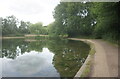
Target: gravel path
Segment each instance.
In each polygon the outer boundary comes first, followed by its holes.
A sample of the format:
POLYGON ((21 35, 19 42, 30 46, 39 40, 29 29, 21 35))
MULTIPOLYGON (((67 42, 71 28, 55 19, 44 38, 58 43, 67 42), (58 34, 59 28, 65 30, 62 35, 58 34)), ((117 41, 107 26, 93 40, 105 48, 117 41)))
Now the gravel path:
POLYGON ((100 40, 92 40, 94 43, 96 52, 93 60, 93 67, 91 71, 90 77, 118 77, 118 47, 116 47, 104 41, 100 40))
POLYGON ((89 77, 118 77, 119 73, 118 75, 118 69, 120 66, 119 64, 118 66, 118 47, 106 42, 102 40, 85 39, 71 38, 69 39, 78 40, 86 40, 91 42, 94 43, 96 52, 93 59, 92 64, 91 73, 90 71, 89 77))

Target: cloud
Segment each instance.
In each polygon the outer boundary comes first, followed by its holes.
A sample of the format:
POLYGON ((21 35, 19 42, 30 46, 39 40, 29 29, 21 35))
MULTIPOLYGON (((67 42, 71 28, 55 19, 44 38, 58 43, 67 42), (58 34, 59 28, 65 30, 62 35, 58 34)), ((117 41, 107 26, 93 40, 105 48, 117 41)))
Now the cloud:
MULTIPOLYGON (((53 69, 49 72, 52 72, 53 70, 53 74, 56 74, 55 68, 53 67, 52 62, 54 54, 49 51, 48 48, 43 48, 43 51, 41 52, 32 51, 28 53, 27 52, 22 55, 17 57, 17 58, 13 60, 11 59, 4 58, 1 60, 0 61, 4 62, 2 64, 3 67, 1 68, 3 68, 2 73, 3 71, 3 76, 6 77, 6 76, 9 77, 13 76, 20 77, 20 76, 24 77, 35 76, 34 74, 37 74, 39 75, 36 76, 44 76, 45 74, 46 73, 47 73, 47 69, 50 69, 48 68, 53 69), (38 74, 38 73, 40 72, 42 73, 43 70, 45 73, 42 74, 38 74)), ((51 74, 52 73, 48 73, 50 77, 51 74)))
POLYGON ((15 15, 18 19, 33 22, 31 23, 41 22, 39 21, 43 22, 44 25, 46 25, 54 21, 52 14, 52 13, 54 10, 55 6, 57 6, 57 4, 58 4, 60 0, 0 0, 0 17, 10 16, 11 15, 15 15))

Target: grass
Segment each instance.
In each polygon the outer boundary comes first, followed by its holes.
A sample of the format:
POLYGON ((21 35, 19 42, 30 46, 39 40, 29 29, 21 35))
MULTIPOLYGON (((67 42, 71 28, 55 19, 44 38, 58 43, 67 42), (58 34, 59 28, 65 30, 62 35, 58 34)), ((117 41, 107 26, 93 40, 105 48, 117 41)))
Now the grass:
POLYGON ((23 34, 10 34, 6 35, 2 35, 5 37, 20 37, 25 35, 23 34))
POLYGON ((75 36, 72 38, 77 38, 88 39, 94 39, 94 37, 92 36, 88 36, 78 35, 80 36, 75 36))
POLYGON ((95 52, 95 48, 94 44, 93 44, 89 42, 85 42, 90 45, 91 49, 89 53, 90 57, 90 59, 87 63, 85 69, 82 74, 81 77, 87 77, 90 72, 90 69, 92 64, 92 60, 91 60, 93 57, 96 51, 95 52))
POLYGON ((91 45, 91 49, 89 54, 92 56, 94 55, 96 51, 95 52, 95 47, 92 43, 91 45))
POLYGON ((89 74, 91 65, 91 61, 88 61, 86 65, 86 67, 84 71, 81 76, 81 77, 85 77, 89 74))
POLYGON ((120 45, 120 41, 116 42, 110 41, 105 39, 101 39, 104 41, 114 46, 119 47, 120 45))

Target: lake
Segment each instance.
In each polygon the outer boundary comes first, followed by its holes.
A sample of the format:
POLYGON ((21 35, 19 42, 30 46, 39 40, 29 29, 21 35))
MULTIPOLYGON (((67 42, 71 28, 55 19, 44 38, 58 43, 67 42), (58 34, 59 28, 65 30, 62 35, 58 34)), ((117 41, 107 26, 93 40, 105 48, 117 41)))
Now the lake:
POLYGON ((88 55, 90 48, 90 46, 85 43, 81 41, 76 41, 64 39, 57 38, 51 39, 46 38, 42 39, 6 39, 2 40, 2 58, 0 58, 0 61, 2 61, 2 76, 5 77, 74 77, 75 75, 83 64, 85 60, 88 55))

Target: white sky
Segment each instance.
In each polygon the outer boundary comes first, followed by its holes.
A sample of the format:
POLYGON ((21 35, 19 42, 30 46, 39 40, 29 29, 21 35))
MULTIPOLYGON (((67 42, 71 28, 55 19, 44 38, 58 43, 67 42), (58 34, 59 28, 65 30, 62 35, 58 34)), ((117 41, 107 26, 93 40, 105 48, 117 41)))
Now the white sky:
POLYGON ((4 17, 12 15, 16 16, 16 18, 18 18, 20 20, 26 21, 30 21, 32 23, 41 22, 44 24, 42 25, 47 25, 52 22, 54 21, 53 15, 52 13, 54 10, 55 6, 57 6, 57 4, 61 1, 59 0, 0 0, 0 17, 4 17))

